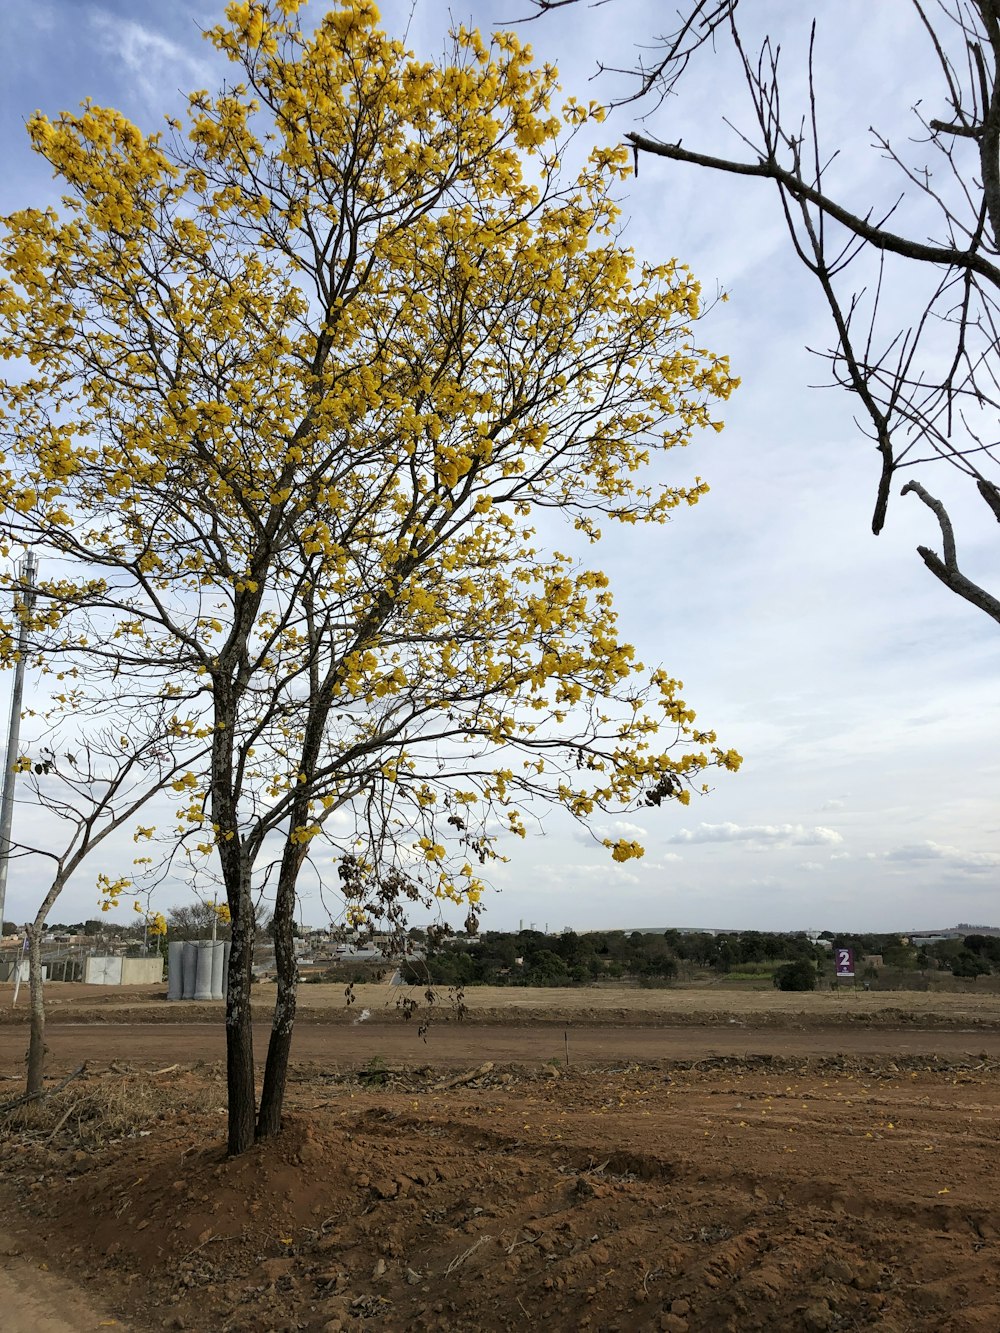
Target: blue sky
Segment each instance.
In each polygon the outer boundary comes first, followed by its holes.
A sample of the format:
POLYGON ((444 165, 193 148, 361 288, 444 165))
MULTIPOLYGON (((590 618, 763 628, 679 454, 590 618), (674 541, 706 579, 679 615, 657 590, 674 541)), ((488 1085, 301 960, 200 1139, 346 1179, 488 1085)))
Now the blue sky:
MULTIPOLYGON (((913 499, 893 498, 883 536, 869 533, 876 477, 875 454, 856 429, 846 395, 807 387, 823 380, 823 367, 803 349, 830 341, 824 308, 789 250, 773 197, 762 183, 721 179, 645 156, 624 200, 628 242, 652 260, 676 255, 691 265, 709 295, 722 286, 730 296, 702 325, 705 344, 728 353, 744 384, 727 406, 725 433, 699 439, 677 463, 679 476, 704 475, 712 493, 662 530, 609 533, 596 559, 612 577, 624 632, 649 666, 660 663, 685 682, 688 702, 746 762, 691 805, 638 812, 608 828, 644 841, 646 859, 620 866, 558 814, 543 812, 499 873, 484 925, 505 929, 529 920, 552 928, 668 924, 786 929, 929 927, 963 921, 1000 924, 1000 770, 996 721, 997 627, 935 583, 914 551, 917 543, 939 544, 931 515, 913 499)), ((0 30, 9 65, 0 92, 5 167, 0 184, 0 212, 58 200, 47 167, 29 149, 22 123, 36 107, 51 115, 86 98, 119 107, 148 130, 182 106, 182 91, 219 82, 220 66, 199 33, 222 9, 204 0, 39 0, 2 7, 0 30)), ((826 53, 821 79, 825 120, 845 146, 837 180, 859 206, 873 197, 880 163, 867 146, 870 122, 900 137, 911 129, 908 107, 935 92, 908 3, 886 0, 876 7, 845 0, 820 30, 826 53), (854 17, 869 36, 858 46, 854 17)), ((592 79, 597 54, 608 64, 629 64, 632 40, 663 29, 662 6, 654 0, 616 0, 611 4, 554 14, 521 30, 541 58, 558 64, 566 93, 607 99, 620 84, 592 79)), ((737 150, 721 115, 739 114, 735 82, 718 75, 692 83, 690 94, 649 113, 642 130, 710 150, 737 150)), ((995 528, 953 475, 939 465, 918 475, 953 506, 962 558, 970 573, 997 587, 995 528)), ((440 51, 450 8, 441 0, 416 0, 408 36, 425 55, 440 51)), ((19 921, 32 911, 44 871, 19 861, 11 870, 7 916, 19 921)), ((486 29, 527 13, 527 0, 477 0, 451 12, 486 29)), ((56 919, 94 915, 96 865, 66 893, 56 919)), ((794 0, 776 0, 754 11, 789 27, 792 52, 801 8, 794 0)), ((601 127, 601 141, 616 140, 636 124, 642 109, 625 107, 601 127)), ((385 26, 400 32, 411 7, 383 3, 385 26)), ((300 916, 321 921, 319 899, 306 881, 300 916)), ((180 887, 159 893, 159 908, 183 899, 180 887)), ((22 829, 31 829, 32 811, 17 807, 22 829)), ((790 60, 788 96, 801 90, 790 60)))

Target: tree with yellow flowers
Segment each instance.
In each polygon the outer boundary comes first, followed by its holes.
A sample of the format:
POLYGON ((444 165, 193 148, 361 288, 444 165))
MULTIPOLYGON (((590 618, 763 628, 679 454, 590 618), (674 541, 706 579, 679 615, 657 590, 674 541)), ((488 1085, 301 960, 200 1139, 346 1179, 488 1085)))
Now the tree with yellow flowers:
MULTIPOLYGON (((233 924, 226 1022, 230 1152, 278 1131, 297 996, 292 934, 297 876, 319 837, 333 841, 349 910, 399 925, 410 901, 454 900, 477 918, 482 865, 500 853, 496 826, 523 836, 525 810, 537 800, 561 805, 579 819, 645 801, 686 800, 711 765, 735 769, 740 759, 700 727, 666 671, 645 669, 619 637, 606 577, 538 535, 542 511, 596 542, 604 521, 660 523, 707 488, 668 485, 658 470, 663 453, 720 424, 712 409, 734 386, 726 361, 697 345, 698 285, 682 264, 642 265, 617 237, 615 193, 628 171, 622 150, 597 148, 573 174, 560 169, 569 141, 602 117, 600 107, 556 100, 557 77, 511 35, 455 31, 444 60, 421 62, 382 30, 369 0, 340 0, 310 32, 299 21, 300 0, 243 0, 208 37, 234 64, 237 81, 215 96, 199 91, 163 134, 146 135, 114 111, 96 106, 28 122, 33 143, 66 186, 62 213, 26 209, 5 219, 0 351, 20 360, 3 393, 7 456, 0 484, 9 540, 40 545, 59 562, 60 578, 40 585, 32 622, 50 664, 133 680, 191 714, 177 733, 210 743, 210 761, 176 777, 177 836, 221 875, 233 924), (256 1102, 250 1007, 255 885, 271 884, 278 985, 263 1086, 256 1102)), ((642 854, 635 843, 607 844, 617 860, 642 854)))

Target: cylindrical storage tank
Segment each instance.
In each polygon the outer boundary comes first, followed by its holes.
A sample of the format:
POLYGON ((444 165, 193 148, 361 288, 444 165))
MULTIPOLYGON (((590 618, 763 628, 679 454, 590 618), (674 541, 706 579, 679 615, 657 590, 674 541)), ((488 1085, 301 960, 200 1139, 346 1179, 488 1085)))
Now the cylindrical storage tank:
POLYGON ((223 999, 224 991, 224 962, 225 958, 223 941, 213 941, 210 946, 211 958, 211 997, 214 1001, 223 999))
POLYGON ((168 1001, 181 1000, 183 996, 183 979, 182 974, 184 945, 184 941, 170 941, 168 947, 168 1001))
POLYGON ((195 987, 197 944, 192 941, 185 941, 183 946, 182 963, 182 999, 187 1000, 194 998, 195 987))
POLYGON ((231 949, 231 941, 224 941, 223 968, 223 999, 228 995, 229 968, 231 949))
POLYGON ((194 997, 195 1001, 206 1001, 212 999, 212 941, 196 941, 196 964, 194 997))

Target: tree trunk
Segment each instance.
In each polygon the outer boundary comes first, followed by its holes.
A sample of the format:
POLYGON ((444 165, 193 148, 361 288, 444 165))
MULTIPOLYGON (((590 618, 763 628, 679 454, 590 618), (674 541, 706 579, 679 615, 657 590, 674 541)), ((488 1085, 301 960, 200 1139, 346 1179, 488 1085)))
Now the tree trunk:
POLYGON ((276 1135, 280 1129, 296 1007, 298 977, 293 934, 295 884, 300 856, 290 848, 286 848, 276 898, 273 920, 273 932, 277 978, 277 992, 268 1049, 256 1134, 259 1140, 276 1135))
POLYGON ((228 1152, 230 1156, 237 1156, 253 1146, 256 1102, 251 1004, 251 984, 255 927, 253 907, 248 892, 241 892, 236 899, 230 899, 232 938, 227 980, 226 1019, 228 1114, 228 1152))
MULTIPOLYGON (((30 1034, 27 1061, 27 1077, 26 1092, 30 1094, 42 1091, 45 1053, 45 1020, 41 952, 41 928, 37 925, 30 925, 26 927, 29 944, 30 1034)), ((20 968, 19 958, 15 965, 20 968)))
POLYGON ((268 1049, 260 1107, 257 1123, 257 1139, 275 1136, 281 1128, 281 1119, 296 1006, 296 982, 294 977, 290 983, 283 981, 279 973, 277 998, 268 1049))
POLYGON ((229 687, 218 674, 214 682, 216 728, 213 740, 211 780, 211 803, 215 828, 227 831, 217 844, 231 920, 231 949, 227 974, 226 1023, 228 1130, 228 1154, 232 1158, 248 1150, 254 1143, 256 1101, 251 1002, 251 987, 256 921, 251 892, 252 859, 238 833, 232 747, 234 731, 235 708, 229 687))

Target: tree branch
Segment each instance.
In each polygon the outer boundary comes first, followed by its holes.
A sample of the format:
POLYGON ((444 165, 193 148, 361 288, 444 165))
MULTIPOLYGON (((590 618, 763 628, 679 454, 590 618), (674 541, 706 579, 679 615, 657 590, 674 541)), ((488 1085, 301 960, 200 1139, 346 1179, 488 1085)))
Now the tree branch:
POLYGON ((58 1085, 53 1088, 30 1093, 3 1104, 0 1108, 0 1115, 4 1115, 23 1105, 35 1100, 49 1097, 58 1093, 72 1081, 84 1073, 87 1067, 86 1062, 84 1062, 63 1079, 58 1085))
POLYGON ((953 526, 943 503, 932 495, 918 482, 910 481, 902 489, 901 494, 914 493, 937 517, 942 533, 944 559, 927 547, 918 546, 917 550, 927 567, 949 590, 968 601, 1000 624, 1000 601, 964 575, 958 568, 953 526))
POLYGON ((745 163, 690 151, 677 144, 664 143, 630 131, 625 137, 638 150, 673 160, 724 172, 770 179, 782 186, 796 200, 811 203, 875 248, 925 262, 970 270, 1000 286, 1000 269, 976 252, 952 247, 925 245, 872 224, 841 206, 771 159, 753 163, 745 163))
POLYGON ((991 510, 1000 523, 1000 488, 984 478, 980 478, 977 482, 979 493, 991 510))

